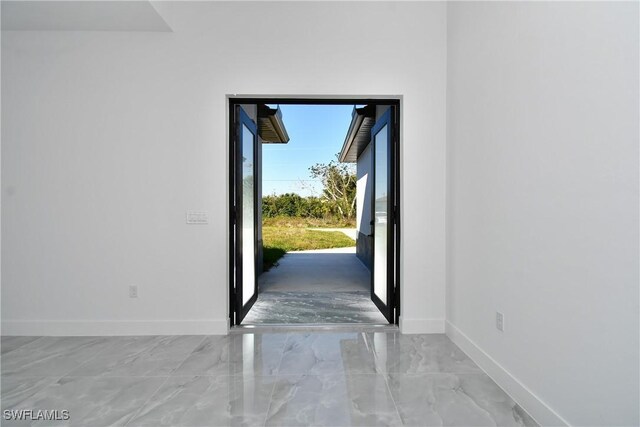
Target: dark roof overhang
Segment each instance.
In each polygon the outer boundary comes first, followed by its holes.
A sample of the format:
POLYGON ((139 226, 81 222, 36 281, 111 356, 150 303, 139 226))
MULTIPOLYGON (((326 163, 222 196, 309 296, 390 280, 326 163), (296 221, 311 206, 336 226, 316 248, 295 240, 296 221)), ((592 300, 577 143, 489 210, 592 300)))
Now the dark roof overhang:
POLYGON ((258 104, 258 134, 264 143, 287 143, 290 139, 288 135, 282 119, 282 113, 279 107, 274 109, 262 104, 258 104))
POLYGON ((360 108, 354 107, 352 114, 352 119, 341 151, 339 157, 339 162, 356 162, 358 158, 370 142, 370 132, 375 122, 375 105, 368 105, 360 108))

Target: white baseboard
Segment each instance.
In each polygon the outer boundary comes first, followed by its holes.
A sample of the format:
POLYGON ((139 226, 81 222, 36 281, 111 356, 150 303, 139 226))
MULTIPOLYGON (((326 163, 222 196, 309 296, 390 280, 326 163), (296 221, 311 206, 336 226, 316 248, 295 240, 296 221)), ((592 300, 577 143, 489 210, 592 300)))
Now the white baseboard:
POLYGON ((139 335, 226 335, 229 330, 228 321, 223 320, 147 321, 54 321, 48 320, 30 321, 2 320, 1 331, 3 336, 21 335, 28 336, 116 336, 139 335))
POLYGON ((570 424, 557 413, 516 378, 454 325, 450 322, 446 320, 446 335, 459 347, 481 368, 515 401, 542 426, 569 426, 570 424))
POLYGON ((416 334, 445 333, 445 319, 407 319, 400 316, 399 325, 401 333, 406 334, 416 334))

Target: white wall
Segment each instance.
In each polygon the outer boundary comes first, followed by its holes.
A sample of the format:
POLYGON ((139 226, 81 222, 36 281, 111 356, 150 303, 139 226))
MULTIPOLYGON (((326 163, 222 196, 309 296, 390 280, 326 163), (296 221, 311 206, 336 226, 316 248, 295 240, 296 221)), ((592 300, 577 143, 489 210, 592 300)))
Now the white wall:
POLYGON ((227 94, 306 95, 402 95, 402 151, 404 212, 421 212, 420 216, 403 216, 402 325, 404 332, 444 331, 445 268, 446 8, 445 3, 263 3, 159 2, 155 5, 174 33, 83 32, 2 32, 2 333, 6 334, 86 334, 225 333, 227 318, 227 94), (209 210, 210 225, 185 226, 185 210, 209 210), (128 285, 139 285, 139 299, 128 299, 128 285))
POLYGON ((638 101, 638 2, 491 3, 450 3, 448 7, 448 273, 447 311, 448 333, 542 423, 584 425, 638 425, 639 271, 638 228, 638 101), (495 329, 495 311, 505 314, 506 328, 502 334, 495 329))

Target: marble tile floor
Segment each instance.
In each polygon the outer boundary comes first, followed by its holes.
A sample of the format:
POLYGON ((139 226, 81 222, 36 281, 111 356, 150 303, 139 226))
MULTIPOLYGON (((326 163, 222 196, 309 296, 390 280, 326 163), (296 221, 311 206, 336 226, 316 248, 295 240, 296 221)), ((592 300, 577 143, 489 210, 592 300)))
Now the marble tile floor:
POLYGON ((536 423, 445 335, 402 335, 397 332, 340 331, 235 333, 224 336, 76 337, 1 337, 1 405, 4 416, 6 410, 68 410, 70 419, 58 421, 1 420, 3 426, 207 426, 379 426, 532 426, 536 423))
POLYGON ((258 298, 243 321, 243 325, 290 324, 343 324, 347 323, 382 324, 389 324, 386 319, 371 300, 369 291, 337 292, 303 292, 299 291, 277 292, 272 291, 259 294, 258 298))

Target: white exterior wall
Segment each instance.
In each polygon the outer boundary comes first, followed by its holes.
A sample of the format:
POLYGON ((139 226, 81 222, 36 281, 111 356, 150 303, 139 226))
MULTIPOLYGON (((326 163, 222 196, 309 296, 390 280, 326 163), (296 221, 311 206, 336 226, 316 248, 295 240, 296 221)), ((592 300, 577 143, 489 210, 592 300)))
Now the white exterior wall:
POLYGON ((228 310, 228 225, 227 94, 326 96, 402 96, 403 110, 402 164, 405 212, 422 212, 420 216, 405 216, 402 266, 402 329, 406 332, 444 332, 445 256, 445 219, 446 5, 442 3, 376 3, 212 2, 159 2, 153 3, 174 33, 82 32, 2 32, 2 333, 7 334, 116 334, 227 333, 228 310), (185 210, 209 211, 209 226, 185 225, 185 210), (383 29, 369 32, 366 44, 347 42, 362 39, 362 28, 383 29), (139 285, 139 298, 128 299, 128 285, 139 285), (264 49, 265 33, 273 49, 264 49))
POLYGON ((357 212, 356 225, 358 232, 367 235, 371 233, 371 211, 373 182, 372 170, 372 159, 371 144, 369 144, 357 159, 357 192, 356 196, 357 212))
POLYGON ((449 335, 545 426, 567 423, 582 426, 638 425, 639 361, 638 137, 639 133, 638 3, 592 2, 489 2, 448 4, 448 200, 448 270, 447 315, 449 335), (496 310, 505 314, 505 330, 501 333, 495 327, 496 310))

